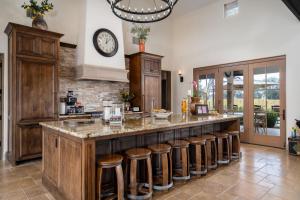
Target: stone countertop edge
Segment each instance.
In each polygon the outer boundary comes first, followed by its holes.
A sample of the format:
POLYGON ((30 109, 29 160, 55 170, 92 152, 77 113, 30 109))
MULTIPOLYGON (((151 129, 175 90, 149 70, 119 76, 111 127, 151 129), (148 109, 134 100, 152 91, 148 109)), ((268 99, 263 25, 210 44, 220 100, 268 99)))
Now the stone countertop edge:
MULTIPOLYGON (((40 122, 39 124, 44 127, 46 127, 62 133, 66 134, 82 139, 94 138, 99 137, 107 137, 111 136, 116 135, 120 136, 127 133, 128 135, 132 134, 136 132, 140 132, 144 131, 146 132, 153 131, 166 128, 167 129, 185 128, 185 126, 205 125, 210 122, 215 123, 225 122, 242 118, 242 116, 236 115, 219 115, 217 116, 211 116, 210 115, 211 119, 203 117, 201 120, 189 121, 182 121, 173 123, 169 121, 171 123, 165 124, 148 124, 148 128, 143 125, 138 126, 135 128, 125 128, 126 122, 121 125, 119 129, 115 130, 109 125, 103 125, 100 127, 95 127, 91 129, 85 130, 80 130, 78 131, 74 130, 70 130, 70 126, 64 125, 63 121, 40 122), (100 132, 104 132, 104 128, 109 129, 105 134, 100 132)), ((83 125, 87 128, 102 122, 97 122, 92 125, 83 125)), ((148 121, 152 120, 148 117, 148 121)), ((174 116, 179 118, 179 115, 174 116)), ((121 136, 125 138, 126 135, 121 136)))

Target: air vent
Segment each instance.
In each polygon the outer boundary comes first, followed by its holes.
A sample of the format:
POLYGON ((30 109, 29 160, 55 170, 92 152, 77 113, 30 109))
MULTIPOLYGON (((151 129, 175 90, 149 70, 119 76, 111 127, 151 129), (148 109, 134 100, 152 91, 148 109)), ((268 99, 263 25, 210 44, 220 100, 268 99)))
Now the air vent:
POLYGON ((238 14, 239 12, 239 5, 238 0, 234 1, 224 4, 224 17, 226 18, 234 16, 238 14))

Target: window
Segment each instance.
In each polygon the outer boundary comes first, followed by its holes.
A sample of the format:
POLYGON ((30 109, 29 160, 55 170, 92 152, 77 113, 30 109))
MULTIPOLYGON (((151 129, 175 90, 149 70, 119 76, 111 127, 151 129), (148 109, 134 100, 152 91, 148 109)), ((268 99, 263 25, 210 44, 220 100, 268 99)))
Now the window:
POLYGON ((235 0, 235 1, 228 3, 224 4, 224 17, 226 18, 237 15, 239 12, 239 7, 238 0, 235 0))

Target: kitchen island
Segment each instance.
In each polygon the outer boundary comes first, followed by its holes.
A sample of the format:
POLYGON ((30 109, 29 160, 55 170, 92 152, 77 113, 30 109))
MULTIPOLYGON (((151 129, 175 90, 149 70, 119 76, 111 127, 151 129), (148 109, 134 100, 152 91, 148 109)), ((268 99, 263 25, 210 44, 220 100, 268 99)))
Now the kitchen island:
POLYGON ((146 147, 153 144, 164 143, 170 140, 179 139, 222 131, 235 131, 240 129, 240 116, 228 115, 221 115, 200 117, 180 114, 170 116, 168 120, 158 120, 153 118, 131 119, 118 126, 105 124, 101 121, 95 121, 95 123, 85 124, 67 123, 63 121, 44 122, 40 123, 43 128, 43 175, 42 179, 43 183, 57 199, 76 200, 92 200, 96 199, 97 193, 96 188, 96 164, 97 158, 107 154, 118 153, 122 154, 125 150, 136 147, 146 147))

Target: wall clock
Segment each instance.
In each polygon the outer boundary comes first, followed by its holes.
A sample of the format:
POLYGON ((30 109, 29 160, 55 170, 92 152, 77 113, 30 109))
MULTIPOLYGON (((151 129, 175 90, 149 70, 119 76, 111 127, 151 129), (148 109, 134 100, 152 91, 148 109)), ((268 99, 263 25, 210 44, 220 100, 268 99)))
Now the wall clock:
POLYGON ((93 42, 94 46, 97 51, 97 52, 106 57, 111 57, 115 55, 117 53, 118 49, 118 41, 116 37, 110 30, 102 28, 102 29, 97 30, 94 34, 93 38, 93 42))

